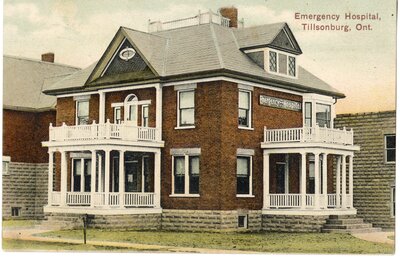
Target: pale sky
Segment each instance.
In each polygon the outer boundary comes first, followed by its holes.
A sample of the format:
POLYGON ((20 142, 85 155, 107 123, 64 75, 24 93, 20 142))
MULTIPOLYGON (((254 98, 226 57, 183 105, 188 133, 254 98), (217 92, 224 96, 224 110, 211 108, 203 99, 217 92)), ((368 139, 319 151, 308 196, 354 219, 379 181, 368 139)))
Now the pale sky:
POLYGON ((239 18, 244 18, 245 27, 277 22, 287 22, 292 30, 303 52, 298 63, 343 93, 348 97, 343 100, 339 100, 336 106, 337 113, 358 112, 366 112, 395 109, 396 7, 396 0, 343 0, 339 1, 325 0, 244 0, 223 0, 219 1, 205 0, 187 1, 179 0, 84 0, 5 0, 3 8, 4 23, 3 28, 3 50, 4 54, 40 59, 40 54, 51 51, 55 53, 56 62, 84 68, 99 59, 120 26, 125 26, 138 30, 147 31, 148 19, 164 21, 193 16, 200 10, 205 11, 212 9, 215 13, 219 7, 233 5, 239 9, 239 18), (348 25, 353 29, 349 32, 337 31, 304 31, 302 24, 306 22, 319 24, 348 25), (341 16, 339 21, 300 21, 295 19, 295 13, 310 14, 333 14, 341 16), (345 20, 344 15, 349 12, 356 14, 379 13, 380 21, 364 20, 345 20), (366 31, 357 31, 355 27, 358 23, 371 26, 372 30, 366 31))

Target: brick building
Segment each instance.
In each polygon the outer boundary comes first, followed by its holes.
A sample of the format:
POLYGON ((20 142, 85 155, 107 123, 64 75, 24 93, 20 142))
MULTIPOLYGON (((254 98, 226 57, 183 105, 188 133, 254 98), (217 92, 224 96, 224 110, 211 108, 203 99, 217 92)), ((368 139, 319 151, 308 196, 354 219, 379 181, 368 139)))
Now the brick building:
POLYGON ((353 204, 353 154, 359 147, 353 144, 353 131, 333 128, 336 100, 344 95, 302 67, 298 58, 303 52, 286 22, 245 28, 239 20, 236 8, 221 8, 218 14, 212 12, 200 13, 195 17, 167 22, 150 22, 148 33, 123 27, 119 29, 104 53, 96 63, 47 87, 43 92, 57 97, 57 122, 50 126, 49 140, 42 144, 49 149, 49 169, 55 168, 55 174, 49 173, 49 202, 45 209, 49 220, 77 222, 77 215, 92 214, 92 224, 113 227, 132 227, 195 230, 239 230, 320 231, 329 216, 348 217, 356 214, 353 204))
POLYGON ((47 149, 41 146, 41 142, 48 139, 48 125, 56 120, 56 112, 55 108, 56 98, 42 94, 42 89, 45 84, 52 83, 60 77, 77 71, 79 69, 68 66, 54 63, 54 54, 48 53, 42 55, 42 61, 10 56, 3 56, 3 74, 4 78, 3 85, 3 157, 2 176, 3 198, 2 209, 4 218, 37 218, 43 217, 43 207, 47 202, 48 158, 47 149))
POLYGON ((354 157, 354 206, 357 210, 358 215, 374 225, 386 229, 395 229, 395 158, 396 138, 395 133, 396 119, 396 115, 395 111, 386 111, 384 112, 375 112, 337 115, 335 122, 335 126, 340 128, 345 127, 353 128, 354 132, 354 143, 360 146, 360 150, 355 152, 354 157))

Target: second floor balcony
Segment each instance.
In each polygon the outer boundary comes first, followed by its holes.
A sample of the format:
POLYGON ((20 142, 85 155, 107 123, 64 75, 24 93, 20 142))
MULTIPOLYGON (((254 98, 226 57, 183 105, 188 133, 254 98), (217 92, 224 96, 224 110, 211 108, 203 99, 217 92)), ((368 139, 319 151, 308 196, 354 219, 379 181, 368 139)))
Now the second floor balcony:
POLYGON ((157 143, 162 142, 160 129, 153 127, 145 127, 137 126, 127 123, 122 122, 118 124, 109 122, 109 120, 105 123, 95 123, 84 125, 77 125, 67 126, 64 122, 61 126, 53 127, 50 123, 49 132, 49 144, 64 143, 73 143, 75 144, 99 141, 105 141, 110 140, 121 141, 125 144, 134 143, 140 143, 144 145, 152 143, 157 143))

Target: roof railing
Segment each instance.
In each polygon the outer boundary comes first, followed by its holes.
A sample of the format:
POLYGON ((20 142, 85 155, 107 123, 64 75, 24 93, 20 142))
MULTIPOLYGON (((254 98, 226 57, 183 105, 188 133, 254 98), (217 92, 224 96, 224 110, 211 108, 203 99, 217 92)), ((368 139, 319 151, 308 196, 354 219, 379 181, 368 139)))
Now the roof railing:
MULTIPOLYGON (((153 21, 149 20, 148 25, 148 32, 150 33, 154 32, 163 31, 192 26, 210 23, 216 24, 220 25, 224 27, 229 27, 230 19, 222 16, 221 14, 217 14, 210 10, 207 12, 201 13, 199 9, 198 15, 186 18, 163 22, 159 21, 153 21)), ((243 20, 239 21, 240 27, 243 27, 243 20)))

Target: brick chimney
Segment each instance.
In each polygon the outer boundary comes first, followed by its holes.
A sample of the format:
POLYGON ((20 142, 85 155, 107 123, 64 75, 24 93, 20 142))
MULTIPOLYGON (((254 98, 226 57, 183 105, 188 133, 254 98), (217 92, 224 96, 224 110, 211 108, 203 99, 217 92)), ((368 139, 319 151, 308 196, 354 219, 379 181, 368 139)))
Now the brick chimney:
POLYGON ((231 19, 230 20, 229 28, 230 27, 238 28, 238 10, 236 7, 232 6, 230 7, 223 7, 219 9, 219 12, 223 17, 231 19))
POLYGON ((48 52, 50 53, 45 53, 41 55, 41 60, 45 62, 49 62, 54 63, 54 57, 55 57, 54 53, 48 52))

